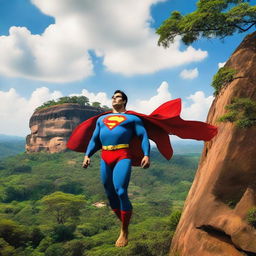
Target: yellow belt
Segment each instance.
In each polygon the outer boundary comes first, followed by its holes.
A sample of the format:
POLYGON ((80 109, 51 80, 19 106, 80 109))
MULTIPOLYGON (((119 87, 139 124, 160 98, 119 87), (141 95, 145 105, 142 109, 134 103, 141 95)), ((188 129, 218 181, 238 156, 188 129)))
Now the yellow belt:
POLYGON ((119 145, 114 145, 102 146, 102 149, 105 150, 114 150, 118 149, 129 148, 129 144, 117 144, 119 145))

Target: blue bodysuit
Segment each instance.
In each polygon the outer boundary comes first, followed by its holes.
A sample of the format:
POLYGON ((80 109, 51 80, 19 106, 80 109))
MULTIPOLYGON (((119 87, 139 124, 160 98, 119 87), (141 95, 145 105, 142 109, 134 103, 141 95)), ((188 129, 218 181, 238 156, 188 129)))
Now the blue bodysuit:
MULTIPOLYGON (((99 117, 97 121, 95 129, 86 151, 85 155, 92 156, 100 146, 107 146, 125 145, 129 144, 135 135, 139 136, 141 140, 141 146, 145 156, 149 156, 150 150, 150 146, 148 136, 146 131, 140 118, 134 115, 122 113, 111 113, 99 117)), ((131 211, 132 206, 128 197, 127 190, 129 183, 131 172, 131 160, 129 154, 129 148, 120 148, 122 149, 110 150, 102 150, 101 169, 101 179, 105 189, 111 207, 114 211, 118 210, 125 211, 131 211)))

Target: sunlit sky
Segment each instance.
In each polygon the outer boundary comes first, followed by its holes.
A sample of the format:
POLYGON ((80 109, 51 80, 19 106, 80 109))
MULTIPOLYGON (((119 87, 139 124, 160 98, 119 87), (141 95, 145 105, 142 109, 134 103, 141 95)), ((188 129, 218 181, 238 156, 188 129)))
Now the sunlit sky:
MULTIPOLYGON (((105 105, 111 106, 110 99, 114 90, 119 89, 124 90, 129 98, 127 108, 144 113, 149 113, 162 103, 171 99, 182 98, 182 112, 181 116, 185 119, 205 121, 210 106, 214 98, 211 85, 212 77, 227 60, 245 36, 245 33, 226 38, 223 42, 219 39, 201 39, 190 46, 185 46, 178 37, 170 47, 166 49, 157 45, 158 37, 154 30, 175 10, 185 14, 196 10, 196 0, 171 0, 167 1, 159 0, 105 0, 75 0, 71 1, 65 0, 0 0, 0 115, 1 121, 0 134, 24 136, 29 133, 28 121, 35 108, 46 101, 64 96, 75 95, 83 95, 88 97, 91 102, 98 101, 105 105)), ((254 28, 246 34, 253 32, 254 28)), ((250 3, 255 4, 256 0, 250 3)))

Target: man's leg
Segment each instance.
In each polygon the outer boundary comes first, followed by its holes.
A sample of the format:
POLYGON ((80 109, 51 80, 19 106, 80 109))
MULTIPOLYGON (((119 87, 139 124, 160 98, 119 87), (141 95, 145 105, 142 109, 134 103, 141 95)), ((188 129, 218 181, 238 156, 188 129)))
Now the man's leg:
POLYGON ((120 247, 122 246, 126 246, 128 242, 128 228, 130 220, 132 213, 132 206, 130 201, 128 197, 128 193, 127 191, 130 179, 131 171, 131 159, 121 159, 115 166, 113 172, 113 181, 115 189, 120 201, 121 216, 122 222, 120 235, 117 241, 116 242, 116 246, 120 247))
POLYGON ((102 159, 101 160, 101 169, 100 167, 101 173, 101 179, 105 189, 106 194, 109 200, 110 206, 119 219, 121 220, 120 203, 119 199, 116 193, 113 183, 113 171, 111 167, 102 159))

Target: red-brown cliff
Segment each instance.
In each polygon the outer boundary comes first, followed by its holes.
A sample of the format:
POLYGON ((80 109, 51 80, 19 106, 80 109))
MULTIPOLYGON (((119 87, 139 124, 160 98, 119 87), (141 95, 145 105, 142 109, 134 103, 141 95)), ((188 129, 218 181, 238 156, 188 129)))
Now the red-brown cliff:
POLYGON ((29 126, 31 130, 31 134, 28 135, 26 139, 26 152, 28 153, 44 151, 49 153, 62 152, 66 150, 66 144, 73 130, 77 125, 91 117, 103 112, 102 109, 89 106, 82 106, 78 104, 72 103, 64 103, 66 104, 56 105, 39 110, 35 111, 31 117, 29 122, 29 126))
POLYGON ((236 79, 224 86, 214 100, 211 107, 207 118, 207 122, 212 124, 218 126, 218 135, 211 141, 205 143, 203 151, 195 178, 185 203, 182 215, 171 244, 170 255, 189 256, 231 256, 256 255, 256 229, 248 223, 246 216, 249 209, 256 206, 256 127, 244 128, 238 128, 234 123, 228 122, 217 122, 218 118, 228 111, 224 108, 236 97, 242 98, 246 97, 254 101, 256 100, 256 33, 247 36, 235 51, 227 62, 225 66, 237 70, 236 79))

